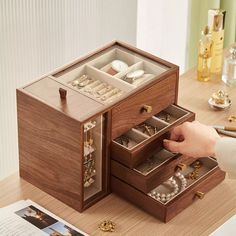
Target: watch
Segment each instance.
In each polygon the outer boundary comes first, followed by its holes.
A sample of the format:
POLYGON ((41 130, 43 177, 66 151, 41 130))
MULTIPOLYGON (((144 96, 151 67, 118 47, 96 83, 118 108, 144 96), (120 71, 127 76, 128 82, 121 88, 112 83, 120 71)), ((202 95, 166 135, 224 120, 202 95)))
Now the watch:
POLYGON ((131 72, 126 75, 127 78, 135 80, 136 79, 144 75, 144 70, 136 70, 132 72, 131 72))

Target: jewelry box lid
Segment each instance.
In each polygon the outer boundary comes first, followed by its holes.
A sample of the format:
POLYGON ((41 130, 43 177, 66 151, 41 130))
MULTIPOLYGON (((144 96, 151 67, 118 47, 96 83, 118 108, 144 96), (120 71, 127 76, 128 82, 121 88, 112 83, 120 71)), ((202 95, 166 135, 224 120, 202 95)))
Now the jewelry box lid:
POLYGON ((70 117, 75 119, 79 121, 83 121, 87 117, 93 115, 103 105, 77 92, 72 89, 61 84, 55 80, 49 77, 45 77, 23 88, 23 90, 30 94, 32 96, 44 103, 69 116, 70 117))

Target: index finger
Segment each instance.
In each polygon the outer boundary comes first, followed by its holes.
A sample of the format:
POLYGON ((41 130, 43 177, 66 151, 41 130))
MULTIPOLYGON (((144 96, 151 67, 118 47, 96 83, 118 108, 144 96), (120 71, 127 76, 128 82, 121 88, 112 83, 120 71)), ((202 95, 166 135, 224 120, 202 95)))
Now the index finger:
POLYGON ((178 126, 177 126, 172 129, 170 137, 171 140, 178 141, 181 139, 179 138, 183 139, 184 133, 183 124, 178 126))

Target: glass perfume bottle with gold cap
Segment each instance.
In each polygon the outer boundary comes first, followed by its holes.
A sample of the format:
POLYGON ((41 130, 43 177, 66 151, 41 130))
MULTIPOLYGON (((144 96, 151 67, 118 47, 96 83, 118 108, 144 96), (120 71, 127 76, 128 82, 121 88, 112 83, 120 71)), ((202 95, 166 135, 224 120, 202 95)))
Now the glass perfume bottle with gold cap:
POLYGON ((208 26, 209 26, 212 37, 213 43, 212 55, 211 68, 211 73, 213 77, 216 76, 216 77, 221 74, 222 68, 223 49, 224 35, 224 26, 226 11, 219 9, 210 9, 208 12, 208 26))
POLYGON ((208 81, 210 78, 211 59, 212 55, 212 50, 213 42, 209 33, 209 29, 207 25, 204 30, 203 30, 201 34, 201 38, 199 41, 198 61, 197 77, 199 81, 208 81))

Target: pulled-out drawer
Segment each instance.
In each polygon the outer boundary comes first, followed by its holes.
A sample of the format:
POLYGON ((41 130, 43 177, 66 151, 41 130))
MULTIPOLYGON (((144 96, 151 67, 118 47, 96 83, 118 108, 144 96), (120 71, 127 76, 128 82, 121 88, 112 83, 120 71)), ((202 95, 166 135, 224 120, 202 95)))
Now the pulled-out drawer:
MULTIPOLYGON (((225 172, 220 170, 217 163, 214 159, 209 157, 205 157, 200 159, 203 166, 201 168, 198 179, 189 179, 184 189, 180 189, 179 192, 175 193, 173 197, 169 192, 166 191, 171 189, 166 182, 158 186, 147 194, 142 192, 136 188, 116 177, 112 176, 111 179, 111 190, 139 207, 163 221, 166 222, 170 220, 184 209, 193 203, 196 199, 203 198, 205 193, 209 191, 217 185, 223 180, 225 176, 225 172), (157 194, 161 195, 165 193, 165 198, 160 198, 157 194), (168 193, 172 196, 169 198, 168 193)), ((186 171, 180 172, 184 175, 188 175, 188 174, 193 171, 190 167, 185 170, 186 171)), ((181 183, 180 179, 176 181, 178 185, 181 183)))
MULTIPOLYGON (((156 152, 163 149, 162 140, 169 137, 169 132, 173 127, 182 123, 186 121, 193 121, 195 117, 195 114, 187 110, 176 105, 171 105, 159 113, 156 114, 152 117, 140 124, 134 127, 130 130, 124 134, 118 137, 112 141, 111 152, 111 158, 121 163, 130 168, 133 168, 142 163, 156 152), (142 130, 145 123, 148 127, 152 127, 156 131, 148 130, 142 130)), ((148 129, 145 125, 144 128, 148 129)))
POLYGON ((149 192, 154 188, 165 181, 167 179, 174 175, 178 169, 184 169, 187 165, 193 161, 193 158, 188 157, 180 154, 174 154, 163 149, 156 153, 149 159, 148 159, 143 163, 139 165, 135 168, 131 169, 114 160, 111 161, 111 174, 129 184, 145 193, 149 192))

